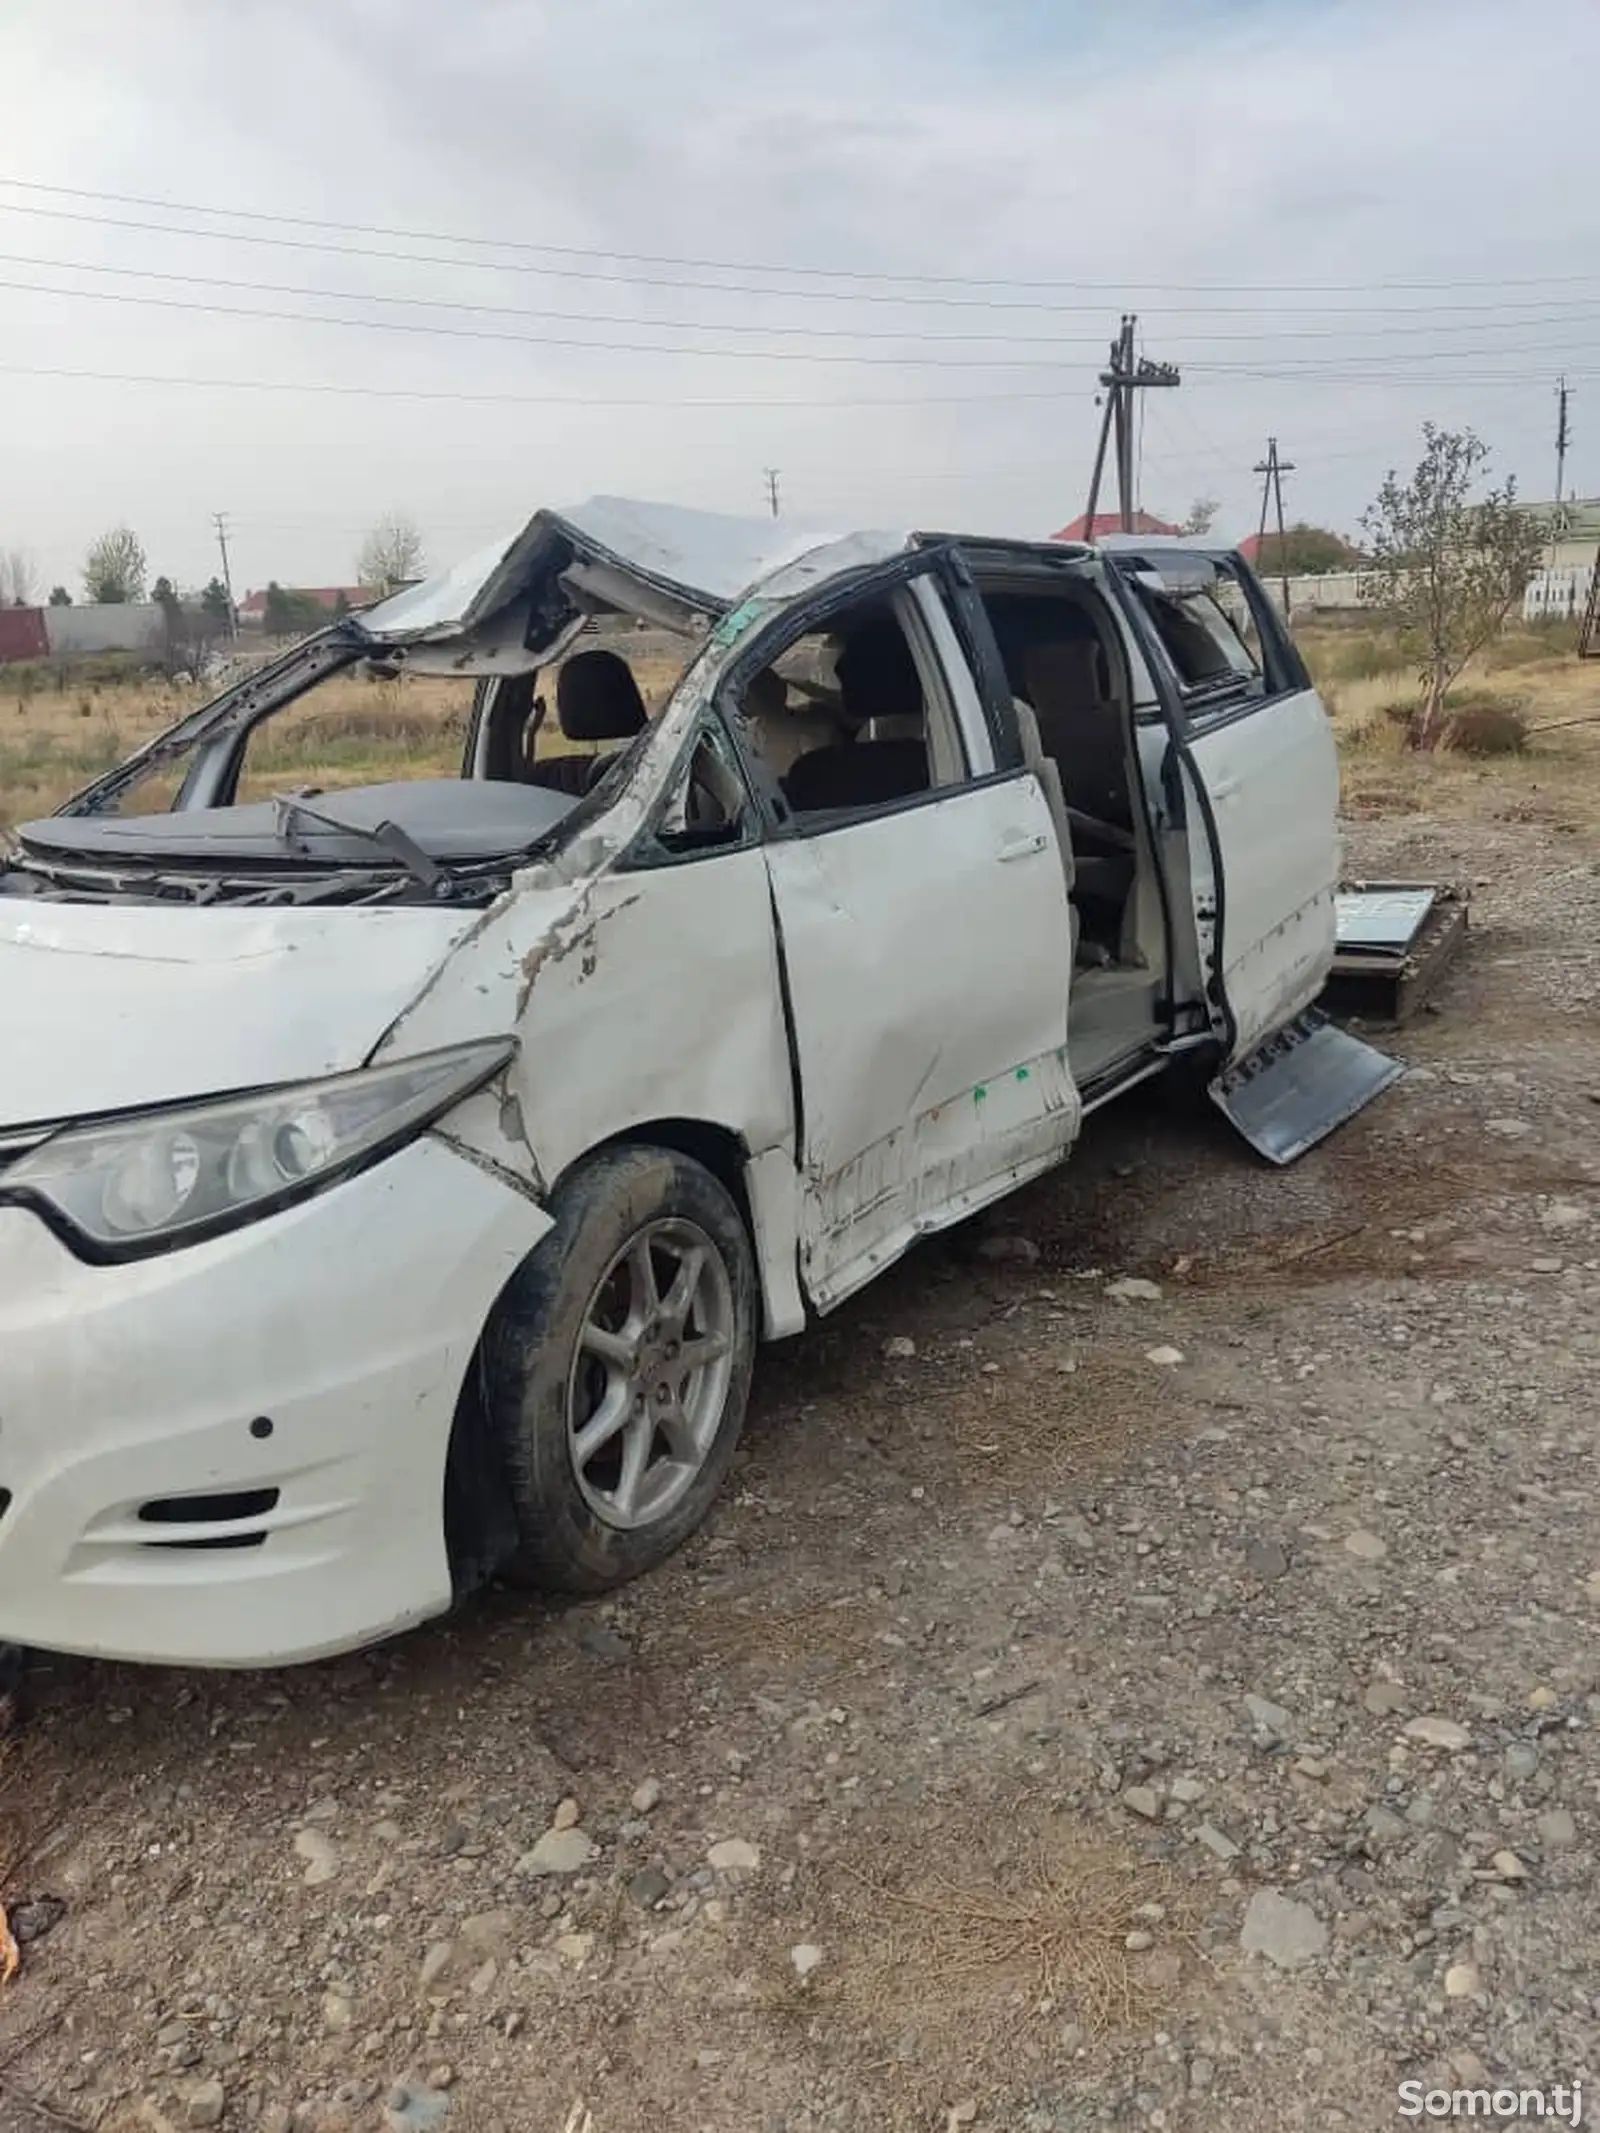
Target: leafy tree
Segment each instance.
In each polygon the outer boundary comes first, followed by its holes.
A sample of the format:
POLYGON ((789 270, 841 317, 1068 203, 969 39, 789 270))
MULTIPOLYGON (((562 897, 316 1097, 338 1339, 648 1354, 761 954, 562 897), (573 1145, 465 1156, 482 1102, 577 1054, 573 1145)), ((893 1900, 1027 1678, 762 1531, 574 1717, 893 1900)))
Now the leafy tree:
POLYGON ((288 603, 284 590, 276 580, 271 580, 266 588, 264 602, 263 623, 266 634, 272 637, 281 637, 289 634, 292 626, 288 603))
POLYGON ((62 607, 72 605, 72 596, 69 590, 63 585, 58 584, 51 589, 48 599, 48 604, 52 607, 62 607))
POLYGON ((359 584, 382 595, 420 576, 426 567, 424 542, 414 522, 405 514, 392 511, 383 516, 371 529, 362 544, 357 563, 359 584))
POLYGON ((272 580, 266 590, 263 621, 267 634, 276 637, 305 635, 321 627, 327 618, 324 609, 312 594, 304 590, 283 587, 272 580))
POLYGON ((181 674, 192 675, 199 673, 205 665, 212 631, 209 619, 197 604, 186 604, 170 578, 159 576, 151 590, 151 599, 161 610, 163 618, 164 666, 169 676, 181 674))
POLYGON ((1281 539, 1276 533, 1267 533, 1259 545, 1256 566, 1263 575, 1309 575, 1352 568, 1362 561, 1360 552, 1342 536, 1331 530, 1300 521, 1287 528, 1281 539))
POLYGON ((146 553, 136 534, 124 525, 109 530, 98 537, 88 550, 83 568, 85 595, 90 602, 110 604, 137 602, 144 600, 147 575, 146 553))
POLYGON ((1369 595, 1420 648, 1418 672, 1420 695, 1407 731, 1412 747, 1431 751, 1444 727, 1446 691, 1469 660, 1498 635, 1538 564, 1543 539, 1539 524, 1517 508, 1513 478, 1473 500, 1475 480, 1491 454, 1472 430, 1452 431, 1424 422, 1422 455, 1413 474, 1404 483, 1393 469, 1361 522, 1371 546, 1369 595))
POLYGON ((199 604, 203 614, 214 627, 214 633, 228 633, 233 630, 235 618, 227 590, 221 580, 213 575, 202 591, 199 604))

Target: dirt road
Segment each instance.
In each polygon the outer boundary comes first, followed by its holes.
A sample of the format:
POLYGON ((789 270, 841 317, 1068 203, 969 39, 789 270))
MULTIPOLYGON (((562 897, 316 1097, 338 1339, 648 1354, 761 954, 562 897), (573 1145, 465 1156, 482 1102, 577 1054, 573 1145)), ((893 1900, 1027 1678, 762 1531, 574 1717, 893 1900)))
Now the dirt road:
POLYGON ((1476 878, 1473 940, 1441 1003, 1398 1044, 1416 1071, 1346 1131, 1287 1174, 1265 1170, 1213 1120, 1151 1098, 1095 1120, 1078 1161, 974 1231, 929 1246, 821 1329, 765 1357, 742 1461, 715 1524, 670 1567, 609 1605, 545 1614, 510 1594, 367 1656, 276 1677, 215 1677, 53 1664, 10 1776, 6 1822, 43 1847, 11 1874, 10 1895, 65 1901, 0 2001, 0 2118, 33 2124, 24 2091, 76 2122, 118 2127, 382 2128, 595 2133, 860 2133, 1399 2126, 1398 2087, 1600 2085, 1600 1526, 1594 1492, 1600 1323, 1600 882, 1593 839, 1537 823, 1443 825, 1363 824, 1356 857, 1373 868, 1476 878))

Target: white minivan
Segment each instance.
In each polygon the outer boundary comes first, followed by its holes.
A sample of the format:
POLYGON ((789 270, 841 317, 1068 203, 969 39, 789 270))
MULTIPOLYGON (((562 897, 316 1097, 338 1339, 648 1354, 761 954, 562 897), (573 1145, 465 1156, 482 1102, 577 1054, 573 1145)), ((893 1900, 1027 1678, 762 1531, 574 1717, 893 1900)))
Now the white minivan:
POLYGON ((1091 1109, 1180 1060, 1205 1065, 1221 1105, 1264 1154, 1284 1162, 1349 1115, 1399 1070, 1314 1011, 1335 950, 1337 762, 1325 712, 1260 586, 1236 555, 1138 539, 1092 546, 922 534, 821 537, 769 523, 606 499, 534 517, 510 542, 318 633, 231 687, 12 842, 0 888, 0 1641, 137 1660, 228 1665, 305 1660, 393 1633, 497 1574, 592 1594, 648 1569, 696 1528, 732 1459, 759 1341, 795 1334, 907 1250, 1065 1158, 1091 1109), (273 790, 271 741, 331 677, 354 672, 456 677, 469 704, 458 776, 273 790), (652 716, 632 649, 664 637, 681 647, 682 675, 652 716))

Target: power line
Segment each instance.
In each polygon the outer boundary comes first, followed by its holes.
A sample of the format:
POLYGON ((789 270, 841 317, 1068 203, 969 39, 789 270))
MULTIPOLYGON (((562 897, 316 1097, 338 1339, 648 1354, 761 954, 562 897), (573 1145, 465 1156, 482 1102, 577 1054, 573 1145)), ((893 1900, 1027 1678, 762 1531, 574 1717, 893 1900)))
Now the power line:
POLYGON ((1052 358, 1008 356, 960 357, 921 355, 858 354, 844 351, 702 348, 667 343, 600 340, 576 335, 527 334, 399 320, 357 318, 277 308, 259 308, 127 291, 68 289, 11 278, 0 278, 0 288, 78 300, 259 320, 271 323, 292 323, 459 340, 483 341, 512 346, 573 348, 588 352, 836 364, 975 369, 1014 368, 1059 369, 1052 358))
MULTIPOLYGON (((221 206, 0 176, 0 184, 14 190, 234 220, 392 238, 407 242, 442 243, 561 258, 592 259, 711 272, 780 274, 800 278, 881 284, 900 281, 935 287, 1065 289, 1099 292, 1154 289, 1200 293, 1257 293, 1275 299, 1285 292, 1324 293, 1402 292, 1475 288, 1541 287, 1595 282, 1593 273, 1504 278, 1382 279, 1350 283, 1152 283, 1028 277, 982 277, 840 268, 635 253, 609 248, 562 246, 534 241, 335 220, 330 218, 221 206)), ((177 234, 226 236, 230 233, 194 231, 177 234)))
MULTIPOLYGON (((493 329, 385 319, 368 319, 271 307, 251 307, 129 291, 71 289, 14 278, 0 278, 0 288, 67 299, 239 318, 518 346, 569 348, 598 353, 880 366, 897 368, 1058 369, 1053 357, 900 355, 811 350, 705 348, 668 343, 596 339, 580 335, 511 333, 493 329)), ((1353 353, 1327 358, 1287 359, 1273 369, 1224 359, 1195 361, 1189 367, 1209 374, 1340 382, 1376 375, 1367 366, 1393 360, 1390 356, 1353 353)), ((1551 357, 1568 351, 1503 345, 1434 351, 1429 363, 1518 355, 1551 357)), ((1447 375, 1433 382, 1454 383, 1447 375)))
MULTIPOLYGON (((264 233, 205 229, 0 200, 0 211, 165 236, 382 260, 406 265, 432 265, 460 271, 509 273, 713 294, 752 295, 772 300, 891 304, 906 307, 969 308, 1053 313, 1102 311, 1104 301, 1068 303, 1037 298, 1010 298, 995 294, 922 294, 865 287, 785 289, 734 282, 694 281, 606 269, 543 265, 521 259, 471 259, 264 233)), ((1304 284, 1298 293, 1366 296, 1450 287, 1495 288, 1577 286, 1600 290, 1600 276, 1572 276, 1543 279, 1444 283, 1304 284)), ((1253 315, 1281 311, 1281 293, 1295 293, 1296 284, 1277 289, 1251 284, 1154 283, 1143 285, 1166 294, 1257 293, 1271 302, 1237 307, 1146 305, 1148 316, 1207 309, 1253 315)), ((1126 290, 1127 283, 1002 281, 991 284, 978 281, 963 284, 974 289, 1037 287, 1073 288, 1083 292, 1126 290)), ((776 267, 726 271, 822 276, 825 270, 776 267)), ((1506 308, 1504 301, 1479 306, 1448 304, 1437 309, 1499 312, 1506 308)), ((1434 308, 1406 305, 1398 315, 1434 308)), ((625 258, 631 255, 595 253, 594 258, 625 258)), ((1556 302, 1548 297, 1527 302, 1556 302)), ((464 240, 486 244, 499 240, 464 240)))
MULTIPOLYGON (((0 262, 59 271, 318 300, 354 302, 491 317, 745 335, 921 342, 952 345, 983 341, 1066 350, 1100 345, 1098 335, 1067 339, 1058 335, 972 331, 933 334, 916 328, 873 328, 665 318, 622 318, 603 312, 497 305, 447 298, 269 282, 214 274, 187 273, 0 251, 0 262)), ((1600 308, 1588 304, 1571 312, 1526 318, 1494 318, 1470 327, 1439 322, 1410 326, 1352 325, 1339 329, 1260 329, 1245 333, 1175 332, 1171 337, 1184 344, 1205 345, 1426 335, 1600 323, 1600 308)))
POLYGON ((1017 402, 1057 402, 1080 397, 1080 391, 1069 388, 954 394, 876 396, 868 398, 786 399, 576 396, 425 388, 399 388, 343 385, 320 381, 297 381, 116 372, 71 367, 0 362, 0 375, 93 382, 319 395, 410 401, 604 410, 702 410, 823 411, 939 405, 990 405, 1017 402))

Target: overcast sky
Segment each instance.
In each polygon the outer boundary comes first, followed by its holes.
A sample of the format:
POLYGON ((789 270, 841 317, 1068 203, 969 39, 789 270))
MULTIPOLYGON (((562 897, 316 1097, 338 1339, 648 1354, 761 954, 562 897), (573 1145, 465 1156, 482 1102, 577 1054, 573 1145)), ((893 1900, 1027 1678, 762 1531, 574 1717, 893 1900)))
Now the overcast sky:
POLYGON ((197 583, 216 565, 211 513, 231 514, 235 587, 348 580, 364 526, 389 506, 414 515, 438 564, 550 504, 608 491, 754 511, 775 465, 786 510, 835 523, 1049 532, 1082 509, 1095 433, 1094 376, 1122 306, 1138 310, 1148 352, 1182 364, 1181 389, 1147 396, 1142 501, 1179 513, 1200 493, 1219 498, 1223 531, 1252 530, 1266 435, 1293 461, 1290 513, 1351 529, 1389 464, 1411 457, 1422 418, 1475 425, 1529 496, 1553 491, 1556 374, 1573 380, 1571 487, 1600 492, 1600 9, 1593 0, 1147 0, 1135 7, 1071 0, 656 0, 232 0, 4 0, 0 8, 0 549, 21 545, 75 592, 88 539, 118 519, 139 530, 154 569, 197 583))

